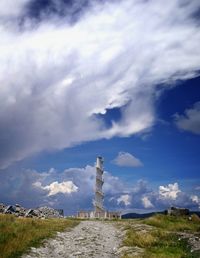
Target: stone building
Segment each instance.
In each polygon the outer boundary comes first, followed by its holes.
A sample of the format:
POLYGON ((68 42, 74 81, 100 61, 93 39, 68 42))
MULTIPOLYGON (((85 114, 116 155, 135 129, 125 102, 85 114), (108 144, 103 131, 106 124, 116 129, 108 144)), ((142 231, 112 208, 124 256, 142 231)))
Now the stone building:
POLYGON ((189 209, 183 208, 174 207, 170 207, 167 211, 168 216, 169 215, 178 216, 184 216, 189 215, 190 211, 189 213, 189 209))

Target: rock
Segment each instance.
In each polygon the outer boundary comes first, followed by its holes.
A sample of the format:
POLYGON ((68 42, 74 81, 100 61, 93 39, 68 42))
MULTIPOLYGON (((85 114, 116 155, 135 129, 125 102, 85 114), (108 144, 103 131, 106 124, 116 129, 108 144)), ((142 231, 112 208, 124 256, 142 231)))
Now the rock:
POLYGON ((21 217, 25 216, 25 215, 27 211, 26 209, 18 204, 16 204, 15 207, 15 215, 18 216, 23 216, 21 217))
POLYGON ((4 213, 7 214, 12 214, 16 212, 16 210, 15 206, 11 205, 9 205, 4 209, 4 213))
POLYGON ((35 209, 27 209, 23 207, 18 204, 14 205, 9 205, 7 206, 2 203, 0 203, 0 213, 8 214, 12 214, 19 217, 30 217, 30 218, 34 217, 43 219, 44 218, 60 218, 64 217, 64 213, 62 209, 57 210, 46 206, 35 209))
POLYGON ((46 218, 58 218, 62 217, 58 211, 52 208, 45 206, 43 207, 41 207, 37 209, 40 213, 40 215, 45 217, 46 218))
POLYGON ((33 217, 34 215, 34 210, 32 209, 30 209, 26 211, 25 216, 26 217, 33 217))
POLYGON ((4 213, 4 209, 7 208, 5 207, 7 206, 2 203, 0 203, 0 213, 4 213))

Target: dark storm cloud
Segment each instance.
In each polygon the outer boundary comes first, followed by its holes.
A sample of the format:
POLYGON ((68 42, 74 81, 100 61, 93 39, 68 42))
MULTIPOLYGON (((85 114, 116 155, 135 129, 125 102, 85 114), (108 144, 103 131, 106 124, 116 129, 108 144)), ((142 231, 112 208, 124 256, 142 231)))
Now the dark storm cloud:
MULTIPOLYGON (((0 190, 1 202, 8 204, 13 204, 18 203, 26 207, 34 207, 47 205, 56 208, 63 208, 66 214, 74 214, 81 209, 92 209, 93 207, 92 203, 94 196, 95 174, 95 167, 89 166, 89 165, 84 168, 70 168, 63 171, 58 171, 52 168, 48 171, 37 171, 29 169, 25 170, 21 169, 8 169, 0 173, 0 190)), ((194 210, 200 208, 200 198, 196 195, 192 195, 181 190, 178 183, 173 183, 153 189, 149 183, 143 180, 136 182, 134 186, 124 182, 118 177, 112 176, 109 172, 105 172, 104 176, 105 182, 103 186, 103 191, 105 194, 104 204, 106 209, 110 209, 117 210, 121 209, 126 210, 136 210, 141 212, 151 210, 162 210, 166 209, 170 206, 186 207, 194 210)))
POLYGON ((41 21, 43 19, 48 19, 49 17, 56 16, 67 20, 71 22, 77 21, 80 16, 89 6, 90 1, 88 0, 32 0, 27 4, 26 9, 26 14, 24 18, 29 18, 41 21))

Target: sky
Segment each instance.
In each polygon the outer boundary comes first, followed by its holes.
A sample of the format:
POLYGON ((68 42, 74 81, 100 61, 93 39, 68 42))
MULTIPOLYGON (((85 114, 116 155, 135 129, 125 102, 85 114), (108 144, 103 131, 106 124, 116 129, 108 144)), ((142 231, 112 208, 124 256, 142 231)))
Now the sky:
POLYGON ((96 156, 104 157, 104 209, 140 213, 164 210, 171 206, 186 207, 192 210, 200 210, 200 87, 200 2, 196 0, 170 0, 164 3, 159 0, 73 0, 0 0, 0 180, 0 202, 8 204, 20 204, 27 207, 49 206, 55 208, 63 208, 66 215, 76 214, 77 210, 91 210, 94 193, 96 156))

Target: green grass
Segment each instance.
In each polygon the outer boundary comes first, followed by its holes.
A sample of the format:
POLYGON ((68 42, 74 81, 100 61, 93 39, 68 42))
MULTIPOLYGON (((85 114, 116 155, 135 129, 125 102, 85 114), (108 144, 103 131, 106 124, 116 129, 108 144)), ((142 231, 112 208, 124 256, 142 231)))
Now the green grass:
POLYGON ((144 220, 144 223, 148 225, 155 226, 155 227, 170 231, 181 231, 196 232, 200 232, 200 219, 195 215, 192 216, 192 220, 190 221, 189 222, 188 217, 182 217, 168 216, 159 214, 144 220))
POLYGON ((183 217, 179 218, 171 216, 157 215, 150 218, 138 221, 133 220, 128 222, 125 228, 127 230, 123 245, 131 247, 137 246, 144 249, 144 253, 138 256, 124 255, 123 258, 129 258, 133 257, 144 258, 196 258, 200 257, 200 253, 191 253, 187 240, 178 238, 180 237, 174 232, 181 232, 185 231, 189 232, 198 233, 200 232, 200 221, 198 217, 193 216, 192 221, 189 221, 187 217, 183 217), (138 228, 133 225, 138 223, 153 226, 152 229, 148 229, 145 233, 137 229, 138 228))
POLYGON ((42 220, 38 219, 22 218, 17 218, 11 215, 0 215, 0 258, 15 258, 19 257, 31 247, 36 247, 40 245, 44 239, 49 238, 55 236, 56 232, 65 230, 72 227, 76 226, 79 222, 75 220, 59 219, 50 219, 42 220))

